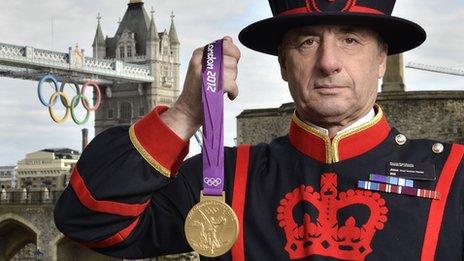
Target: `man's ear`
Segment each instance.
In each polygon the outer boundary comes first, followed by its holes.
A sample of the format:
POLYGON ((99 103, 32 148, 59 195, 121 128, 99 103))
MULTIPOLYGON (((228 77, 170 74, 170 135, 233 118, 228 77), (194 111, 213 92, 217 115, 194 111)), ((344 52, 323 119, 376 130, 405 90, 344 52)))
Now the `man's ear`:
POLYGON ((279 46, 278 51, 278 59, 280 67, 281 72, 281 76, 284 81, 287 81, 287 77, 286 60, 286 54, 282 46, 279 46))
POLYGON ((381 58, 379 65, 379 73, 378 77, 379 79, 383 78, 386 72, 387 67, 388 49, 388 45, 385 44, 384 48, 381 51, 379 55, 380 55, 380 60, 381 58))

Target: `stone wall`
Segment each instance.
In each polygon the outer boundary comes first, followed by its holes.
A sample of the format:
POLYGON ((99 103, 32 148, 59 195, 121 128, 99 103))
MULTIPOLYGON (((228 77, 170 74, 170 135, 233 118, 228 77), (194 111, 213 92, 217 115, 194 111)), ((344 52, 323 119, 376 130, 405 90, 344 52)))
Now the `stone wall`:
POLYGON ((435 91, 425 92, 396 92, 382 93, 378 98, 378 102, 385 112, 391 125, 410 138, 427 138, 450 142, 464 143, 464 92, 460 91, 435 91))
POLYGON ((8 255, 13 253, 14 242, 35 243, 39 249, 43 251, 44 255, 44 258, 49 258, 46 260, 52 260, 53 246, 50 244, 60 235, 59 231, 55 228, 53 218, 53 204, 42 204, 40 205, 2 205, 0 208, 0 237, 4 237, 8 238, 4 245, 2 250, 8 255))
MULTIPOLYGON (((386 114, 391 126, 395 127, 409 138, 429 138, 449 142, 453 142, 464 143, 464 91, 420 91, 408 92, 398 91, 392 92, 379 93, 377 102, 382 108, 386 114)), ((294 103, 287 103, 278 108, 247 110, 243 111, 237 118, 237 142, 240 144, 246 143, 255 144, 262 142, 269 142, 276 137, 286 135, 288 131, 290 120, 294 110, 294 103)))
POLYGON ((286 134, 288 129, 291 117, 294 110, 293 103, 287 103, 278 108, 272 109, 256 109, 243 111, 237 118, 237 140, 238 144, 248 143, 255 144, 262 142, 268 142, 277 137, 286 134))
MULTIPOLYGON (((53 214, 54 204, 58 198, 61 192, 58 191, 50 193, 50 197, 44 197, 44 192, 40 190, 29 191, 27 193, 22 190, 13 190, 1 193, 0 202, 0 261, 13 260, 32 260, 39 259, 38 253, 40 253, 40 260, 54 261, 69 260, 115 261, 121 259, 105 256, 83 247, 65 237, 55 226, 53 214)), ((194 253, 186 253, 186 254, 166 256, 153 258, 143 259, 144 261, 153 260, 159 261, 172 260, 198 260, 198 256, 194 253)))

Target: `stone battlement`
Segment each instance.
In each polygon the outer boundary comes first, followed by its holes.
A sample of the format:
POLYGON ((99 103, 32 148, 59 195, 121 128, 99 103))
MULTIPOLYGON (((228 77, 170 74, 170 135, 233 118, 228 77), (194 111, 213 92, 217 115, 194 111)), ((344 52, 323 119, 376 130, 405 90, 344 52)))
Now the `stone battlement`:
POLYGON ((18 189, 2 190, 0 193, 0 205, 19 205, 30 204, 34 205, 41 204, 55 204, 59 197, 63 191, 62 190, 56 191, 50 191, 45 188, 38 188, 29 190, 23 189, 18 189))

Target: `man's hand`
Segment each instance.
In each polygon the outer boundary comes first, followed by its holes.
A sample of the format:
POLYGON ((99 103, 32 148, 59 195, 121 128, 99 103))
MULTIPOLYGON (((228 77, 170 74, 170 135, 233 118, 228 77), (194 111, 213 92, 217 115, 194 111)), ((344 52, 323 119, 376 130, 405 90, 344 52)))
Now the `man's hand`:
MULTIPOLYGON (((161 115, 161 119, 180 137, 184 140, 189 140, 203 123, 203 117, 202 94, 201 90, 202 86, 201 74, 203 51, 203 47, 195 50, 190 61, 182 92, 177 100, 172 107, 161 115)), ((238 94, 238 88, 236 83, 237 73, 238 72, 237 65, 241 55, 239 50, 233 42, 232 37, 226 36, 223 42, 224 86, 224 92, 227 92, 229 99, 234 100, 238 94)))

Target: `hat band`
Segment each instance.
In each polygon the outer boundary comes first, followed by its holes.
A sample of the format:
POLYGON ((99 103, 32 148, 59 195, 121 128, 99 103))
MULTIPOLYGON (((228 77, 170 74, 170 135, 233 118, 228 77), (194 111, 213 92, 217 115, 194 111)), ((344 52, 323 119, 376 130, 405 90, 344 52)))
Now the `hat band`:
MULTIPOLYGON (((340 13, 362 13, 369 14, 384 15, 386 14, 378 10, 366 7, 358 6, 351 6, 347 11, 339 12, 340 13)), ((277 15, 280 16, 285 16, 298 14, 315 13, 326 13, 324 12, 311 10, 308 6, 304 6, 306 7, 301 7, 287 10, 277 15)))

